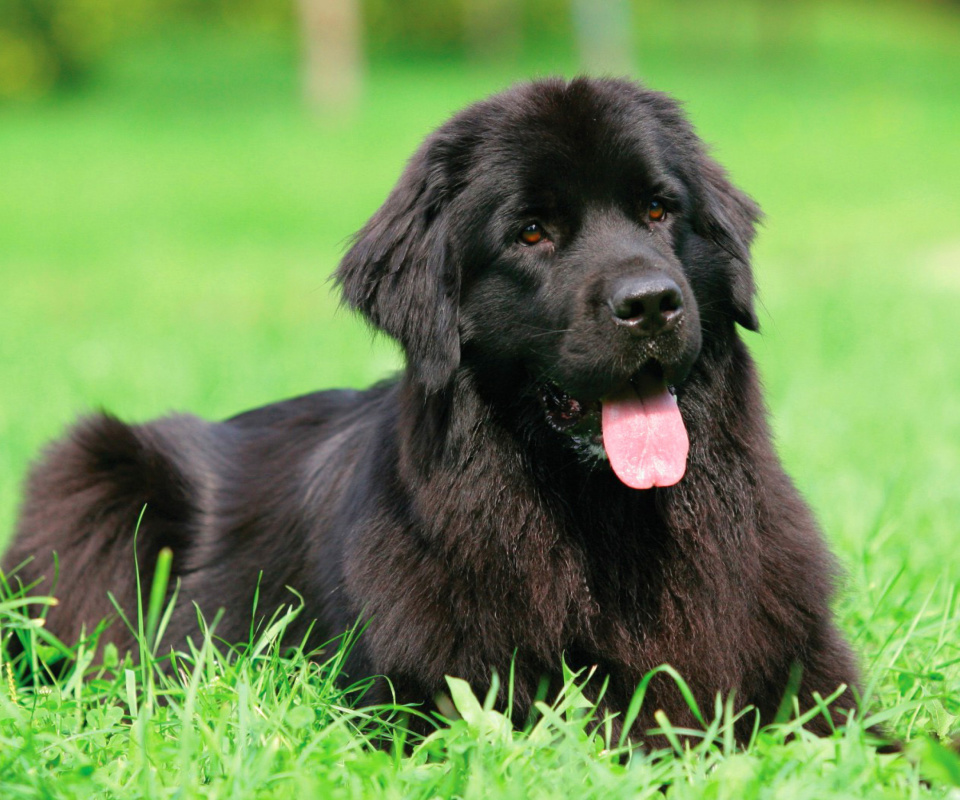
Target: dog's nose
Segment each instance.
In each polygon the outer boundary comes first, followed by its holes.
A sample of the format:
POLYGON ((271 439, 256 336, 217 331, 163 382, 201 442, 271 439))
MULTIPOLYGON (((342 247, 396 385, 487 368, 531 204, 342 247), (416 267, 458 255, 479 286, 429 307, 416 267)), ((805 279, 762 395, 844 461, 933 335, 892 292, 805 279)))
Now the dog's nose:
POLYGON ((651 336, 675 326, 683 315, 683 304, 681 290, 675 282, 665 275, 659 274, 638 277, 633 276, 622 279, 614 285, 612 293, 607 302, 614 320, 618 324, 629 327, 639 335, 651 336))

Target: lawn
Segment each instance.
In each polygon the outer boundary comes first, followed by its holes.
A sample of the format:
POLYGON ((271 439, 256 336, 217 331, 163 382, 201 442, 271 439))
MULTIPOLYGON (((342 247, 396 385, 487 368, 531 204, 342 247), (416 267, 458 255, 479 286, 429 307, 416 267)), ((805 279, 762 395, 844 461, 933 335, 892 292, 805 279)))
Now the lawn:
MULTIPOLYGON (((747 752, 732 751, 721 718, 712 742, 693 751, 636 756, 630 761, 588 733, 575 691, 528 732, 509 732, 499 717, 453 691, 464 719, 411 752, 370 749, 368 740, 401 720, 388 712, 356 712, 331 679, 337 664, 280 657, 268 635, 257 652, 226 662, 209 649, 183 661, 183 681, 126 665, 112 652, 98 677, 41 687, 0 683, 0 793, 1 797, 595 797, 712 797, 941 797, 960 784, 960 762, 923 737, 960 730, 960 547, 960 45, 960 13, 950 4, 807 5, 777 47, 759 45, 745 4, 729 22, 706 1, 664 8, 644 3, 637 63, 646 82, 677 95, 734 180, 760 201, 768 218, 754 250, 763 332, 748 339, 762 371, 779 451, 814 509, 847 572, 837 614, 859 651, 869 683, 863 713, 880 716, 901 736, 916 739, 910 758, 876 755, 855 724, 831 740, 785 739, 789 729, 764 732, 747 752)), ((76 93, 0 111, 0 544, 12 530, 21 480, 36 451, 83 410, 105 407, 133 421, 180 409, 215 418, 314 388, 369 384, 399 367, 397 352, 338 307, 328 279, 347 238, 381 202, 418 141, 453 110, 520 77, 574 70, 562 45, 496 67, 443 58, 378 58, 370 65, 367 95, 354 117, 316 120, 299 107, 292 49, 271 36, 179 30, 118 49, 89 86, 76 93)), ((0 622, 8 633, 19 611, 0 605, 0 622)))

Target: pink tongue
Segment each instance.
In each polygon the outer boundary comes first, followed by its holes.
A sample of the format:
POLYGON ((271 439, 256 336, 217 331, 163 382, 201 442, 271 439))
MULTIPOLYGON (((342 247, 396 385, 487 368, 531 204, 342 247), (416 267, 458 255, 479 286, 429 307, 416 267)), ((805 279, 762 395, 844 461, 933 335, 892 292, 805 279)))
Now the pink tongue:
POLYGON ((684 475, 689 447, 688 436, 675 398, 661 381, 649 380, 639 387, 639 392, 630 387, 623 392, 602 399, 602 428, 603 444, 614 472, 628 486, 638 489, 645 489, 655 486, 670 486, 678 482, 684 475))

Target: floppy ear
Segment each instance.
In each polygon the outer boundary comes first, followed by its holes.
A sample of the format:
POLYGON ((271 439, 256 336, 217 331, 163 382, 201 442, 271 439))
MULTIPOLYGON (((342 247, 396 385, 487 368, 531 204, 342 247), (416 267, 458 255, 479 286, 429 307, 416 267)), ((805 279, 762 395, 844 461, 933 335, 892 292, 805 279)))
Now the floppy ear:
POLYGON ((758 206, 751 198, 731 184, 722 168, 710 158, 704 156, 701 164, 702 195, 699 199, 701 207, 694 226, 697 233, 711 241, 727 255, 725 262, 731 289, 731 302, 735 321, 743 327, 752 331, 759 331, 759 322, 754 309, 755 286, 750 265, 750 247, 755 235, 755 227, 762 215, 758 206))
POLYGON ((354 238, 353 244, 339 265, 335 278, 342 291, 343 302, 359 311, 376 327, 399 341, 405 352, 409 371, 430 391, 436 391, 450 379, 460 360, 458 325, 459 268, 451 262, 447 205, 449 193, 439 147, 429 140, 411 159, 399 181, 385 202, 354 238))

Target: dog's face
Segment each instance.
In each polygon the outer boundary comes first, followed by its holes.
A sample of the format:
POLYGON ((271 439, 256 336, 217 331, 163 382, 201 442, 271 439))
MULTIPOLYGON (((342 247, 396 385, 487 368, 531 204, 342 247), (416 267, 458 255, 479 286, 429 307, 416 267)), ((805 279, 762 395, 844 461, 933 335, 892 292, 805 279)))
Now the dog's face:
POLYGON ((611 457, 616 471, 632 486, 665 485, 679 479, 686 456, 685 432, 673 398, 699 356, 703 336, 732 335, 733 322, 756 330, 748 250, 758 212, 751 200, 731 186, 669 98, 625 82, 582 80, 526 84, 468 108, 439 129, 414 156, 395 190, 358 236, 337 273, 347 301, 404 346, 411 374, 431 392, 449 383, 458 368, 470 369, 493 401, 539 403, 543 424, 563 435, 580 453, 611 457), (670 463, 625 479, 616 451, 652 447, 670 463))

